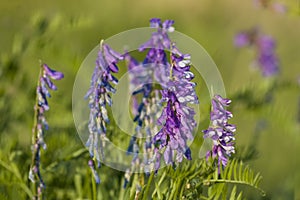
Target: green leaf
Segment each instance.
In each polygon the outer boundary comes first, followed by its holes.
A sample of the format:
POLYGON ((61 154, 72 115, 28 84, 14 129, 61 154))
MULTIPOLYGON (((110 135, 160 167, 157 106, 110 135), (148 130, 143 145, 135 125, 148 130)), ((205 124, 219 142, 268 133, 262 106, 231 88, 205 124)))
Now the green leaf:
POLYGON ((236 186, 234 186, 231 192, 230 198, 228 199, 232 200, 235 200, 236 192, 236 186))
POLYGON ((238 169, 239 175, 238 180, 242 180, 242 174, 243 170, 242 172, 243 164, 243 162, 240 162, 239 167, 239 171, 238 169))
POLYGON ((242 192, 240 192, 237 198, 237 200, 242 200, 242 192))
POLYGON ((214 174, 214 180, 217 180, 219 176, 218 168, 216 168, 214 174))
POLYGON ((239 179, 237 177, 237 162, 236 161, 234 162, 233 160, 234 164, 233 167, 234 175, 233 179, 235 180, 239 179))
POLYGON ((233 168, 234 170, 234 165, 236 164, 236 160, 233 160, 233 161, 229 163, 229 167, 225 168, 225 174, 228 174, 226 175, 227 179, 230 179, 232 176, 233 168))
MULTIPOLYGON (((220 196, 220 191, 223 192, 223 196, 222 194, 223 200, 227 191, 224 190, 225 186, 217 186, 215 185, 225 184, 244 185, 254 188, 261 192, 262 195, 265 195, 265 193, 259 186, 259 182, 262 178, 260 174, 258 172, 254 177, 254 172, 251 170, 249 166, 244 166, 243 162, 233 159, 234 160, 230 161, 223 171, 220 178, 218 177, 216 172, 219 170, 217 169, 216 168, 213 174, 213 179, 211 176, 207 176, 207 179, 203 181, 203 185, 208 185, 204 183, 210 183, 211 186, 208 189, 208 193, 209 197, 217 198, 217 200, 220 196), (232 175, 232 171, 233 173, 233 178, 232 175)), ((231 191, 232 198, 235 198, 236 194, 234 187, 232 193, 231 191)), ((241 194, 238 195, 241 196, 241 194)))
MULTIPOLYGON (((155 182, 155 188, 157 193, 158 199, 162 199, 162 194, 160 190, 160 188, 157 182, 155 182)), ((151 196, 154 197, 154 196, 155 195, 151 196)))

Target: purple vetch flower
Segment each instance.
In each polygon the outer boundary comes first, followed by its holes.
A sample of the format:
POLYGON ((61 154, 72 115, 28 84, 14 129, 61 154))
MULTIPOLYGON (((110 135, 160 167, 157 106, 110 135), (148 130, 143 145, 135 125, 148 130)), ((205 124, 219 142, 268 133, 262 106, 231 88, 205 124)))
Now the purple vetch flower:
POLYGON ((58 90, 52 80, 59 80, 64 77, 63 73, 56 71, 52 69, 46 64, 41 63, 39 78, 36 91, 36 105, 34 106, 35 114, 35 123, 32 132, 33 132, 32 143, 32 162, 29 173, 29 179, 33 182, 37 182, 36 187, 36 192, 37 196, 35 198, 40 200, 42 193, 42 189, 45 188, 45 185, 40 172, 40 161, 41 147, 46 150, 46 144, 44 140, 44 136, 45 130, 48 130, 48 124, 46 120, 45 113, 50 108, 48 104, 47 98, 51 97, 49 90, 58 90))
POLYGON ((164 160, 167 165, 172 165, 182 162, 183 157, 189 160, 191 159, 191 152, 186 142, 193 140, 193 132, 196 126, 196 123, 194 119, 195 111, 188 104, 198 104, 199 102, 194 87, 195 89, 196 84, 190 81, 195 77, 190 70, 190 55, 181 53, 176 47, 175 44, 172 44, 171 63, 171 76, 167 85, 161 92, 163 101, 167 103, 162 112, 161 117, 156 121, 162 127, 153 138, 153 143, 155 144, 157 160, 155 170, 157 170, 160 165, 160 154, 163 154, 164 160))
POLYGON ((243 32, 239 33, 235 36, 234 41, 234 45, 237 47, 244 47, 249 45, 250 43, 250 39, 248 34, 243 32))
POLYGON ((164 85, 168 80, 170 69, 170 64, 167 59, 167 55, 166 50, 170 52, 171 46, 171 41, 168 35, 169 32, 173 32, 175 30, 173 26, 174 22, 173 20, 166 20, 162 23, 160 19, 154 18, 150 20, 150 26, 157 29, 157 31, 153 33, 150 39, 145 43, 140 46, 139 51, 142 52, 148 50, 146 57, 143 62, 143 66, 146 68, 150 68, 153 72, 154 77, 156 81, 164 85))
MULTIPOLYGON (((176 84, 181 84, 178 82, 174 82, 174 85, 169 88, 162 91, 163 101, 167 101, 167 106, 163 109, 161 117, 157 121, 158 124, 163 126, 162 127, 153 138, 153 142, 157 150, 161 150, 166 149, 162 152, 157 152, 163 154, 166 165, 171 165, 175 164, 175 160, 177 163, 182 162, 183 155, 186 159, 191 159, 191 153, 187 145, 187 141, 194 139, 192 134, 196 125, 194 118, 195 112, 186 103, 193 103, 188 101, 190 100, 184 96, 179 96, 180 94, 179 88, 176 88, 176 84)), ((198 99, 194 95, 193 98, 198 99)), ((197 103, 198 101, 192 102, 197 103)), ((154 168, 157 170, 159 168, 154 168)))
POLYGON ((134 120, 136 124, 135 132, 131 139, 127 150, 128 154, 133 155, 133 158, 131 167, 125 175, 125 187, 127 182, 128 182, 133 171, 142 169, 147 176, 153 168, 153 166, 158 162, 153 158, 154 152, 153 135, 158 132, 158 125, 155 123, 160 114, 161 107, 160 102, 160 97, 158 89, 154 87, 155 83, 163 85, 168 82, 170 74, 170 64, 167 59, 167 54, 166 50, 170 52, 171 42, 167 33, 174 31, 173 25, 174 21, 170 20, 167 20, 163 22, 157 18, 150 19, 150 27, 155 28, 156 30, 148 41, 140 46, 139 51, 142 52, 147 52, 145 59, 141 63, 133 58, 127 53, 125 53, 125 59, 127 62, 129 72, 130 86, 130 90, 133 95, 133 100, 135 100, 134 109, 133 107, 134 120), (137 155, 141 152, 143 152, 143 158, 137 155))
POLYGON ((154 144, 157 149, 162 149, 166 147, 163 153, 165 162, 167 165, 174 164, 173 155, 173 150, 177 150, 178 152, 176 160, 181 163, 182 158, 182 154, 186 151, 187 147, 186 143, 185 138, 181 136, 180 130, 181 122, 182 118, 178 111, 182 108, 180 108, 180 104, 177 98, 175 93, 171 91, 167 91, 163 98, 167 99, 167 106, 164 108, 162 116, 158 120, 159 123, 164 121, 162 129, 157 133, 153 139, 154 144))
MULTIPOLYGON (((165 49, 169 50, 170 48, 171 43, 168 34, 168 32, 172 32, 175 30, 173 26, 174 22, 173 20, 166 20, 162 23, 160 19, 154 18, 150 20, 150 27, 155 28, 157 28, 157 32, 154 32, 149 40, 145 43, 139 48, 139 51, 143 51, 148 48, 155 50, 165 50, 165 49)), ((149 51, 149 53, 147 56, 147 58, 154 56, 158 59, 158 56, 160 56, 160 54, 154 54, 154 51, 149 51)))
MULTIPOLYGON (((59 80, 63 78, 64 77, 63 73, 56 71, 50 68, 49 68, 47 64, 43 64, 43 76, 44 78, 49 77, 52 79, 57 80, 59 80)), ((49 84, 48 86, 50 87, 49 84)))
MULTIPOLYGON (((86 145, 89 149, 90 157, 97 162, 98 169, 101 165, 101 158, 104 159, 105 157, 104 153, 104 149, 105 144, 108 139, 106 136, 106 126, 109 122, 107 110, 107 106, 111 106, 112 102, 110 94, 116 92, 114 88, 111 84, 118 84, 118 79, 111 74, 119 72, 118 71, 117 63, 124 58, 120 54, 112 50, 109 46, 105 44, 101 40, 100 48, 96 62, 96 65, 92 77, 91 81, 91 85, 85 97, 85 98, 89 98, 89 102, 90 114, 89 118, 88 129, 90 134, 88 139, 86 145)), ((95 178, 96 182, 101 182, 97 180, 98 175, 96 175, 97 172, 94 168, 94 164, 92 165, 88 164, 91 168, 95 178)))
POLYGON ((207 156, 211 156, 218 159, 218 164, 219 170, 221 166, 226 166, 228 161, 228 157, 230 157, 232 153, 235 153, 234 143, 233 141, 235 140, 234 133, 236 129, 235 125, 229 124, 228 120, 233 117, 232 113, 226 110, 226 106, 227 108, 231 102, 231 100, 222 98, 220 95, 215 95, 212 100, 212 107, 210 119, 211 120, 211 124, 208 129, 204 130, 204 138, 211 138, 213 142, 212 150, 207 153, 207 156))
POLYGON ((264 76, 271 76, 278 73, 279 71, 279 62, 274 50, 276 46, 274 39, 269 36, 262 36, 258 38, 257 43, 259 54, 257 61, 260 65, 264 76))
POLYGON ((159 18, 150 19, 150 27, 156 28, 156 32, 153 33, 150 39, 139 48, 140 52, 147 52, 146 57, 142 62, 137 61, 126 52, 125 59, 128 66, 131 92, 135 101, 133 110, 134 116, 134 120, 137 124, 135 132, 130 141, 128 148, 128 153, 133 155, 132 166, 125 175, 125 187, 134 169, 143 169, 146 174, 149 174, 152 169, 159 170, 162 158, 168 165, 181 162, 185 158, 191 160, 191 152, 187 144, 188 141, 193 139, 193 132, 196 126, 194 118, 195 112, 188 104, 199 104, 195 89, 196 84, 190 81, 194 78, 194 74, 190 70, 191 66, 190 55, 181 53, 172 42, 169 37, 168 33, 174 31, 173 24, 174 20, 167 20, 163 22, 159 18), (153 85, 158 82, 162 89, 159 94, 159 89, 153 85), (143 152, 143 162, 138 156, 139 152, 143 152), (162 103, 166 104, 161 113, 162 103), (141 135, 145 138, 141 143, 141 135))
POLYGON ((279 2, 274 2, 270 0, 254 0, 254 2, 255 6, 260 7, 261 7, 272 10, 272 11, 283 14, 287 12, 288 9, 287 8, 285 5, 279 2))
POLYGON ((263 76, 267 77, 275 75, 279 73, 279 61, 275 51, 276 46, 275 41, 272 37, 265 35, 264 35, 256 28, 253 29, 248 31, 245 31, 237 34, 235 37, 234 42, 235 46, 240 47, 251 46, 255 47, 257 54, 257 56, 255 62, 259 67, 261 70, 263 76))
POLYGON ((154 147, 152 143, 152 137, 153 133, 157 130, 157 126, 155 122, 158 116, 160 108, 160 104, 159 103, 160 99, 159 94, 157 90, 153 90, 153 85, 152 87, 154 69, 152 66, 148 65, 145 66, 137 61, 128 54, 125 54, 125 59, 127 62, 129 73, 130 86, 130 90, 133 94, 132 98, 133 102, 132 107, 132 112, 134 116, 134 122, 136 122, 135 132, 131 138, 127 151, 127 154, 133 156, 131 167, 125 175, 125 179, 124 188, 130 179, 130 175, 136 170, 142 169, 147 174, 149 174, 151 170, 151 165, 153 165, 152 156, 154 147), (139 157, 139 152, 143 152, 143 158, 139 157), (145 140, 141 139, 145 137, 145 140))
MULTIPOLYGON (((153 88, 155 82, 163 84, 169 81, 170 64, 167 59, 167 54, 164 50, 170 50, 171 42, 167 33, 174 31, 173 25, 174 21, 168 20, 161 22, 161 20, 157 18, 150 19, 150 27, 158 29, 153 33, 150 39, 145 43, 140 46, 139 51, 142 52, 147 51, 146 57, 143 62, 139 62, 129 55, 129 53, 125 53, 125 59, 127 62, 129 72, 130 84, 130 90, 132 93, 135 100, 139 99, 140 102, 135 101, 134 115, 135 113, 134 120, 137 124, 135 132, 130 141, 127 152, 133 155, 132 165, 130 171, 138 169, 142 166, 146 174, 149 174, 154 163, 153 154, 154 146, 152 142, 152 136, 158 129, 156 123, 153 123, 158 119, 160 107, 159 100, 160 102, 159 92, 153 88), (138 157, 138 153, 142 150, 143 152, 143 158, 138 157), (141 142, 141 138, 146 137, 145 141, 141 142), (143 159, 143 163, 139 160, 143 159), (141 98, 137 98, 138 95, 141 98), (143 145, 137 145, 143 143, 143 145)), ((125 181, 127 182, 130 180, 126 180, 131 176, 127 176, 125 181)))

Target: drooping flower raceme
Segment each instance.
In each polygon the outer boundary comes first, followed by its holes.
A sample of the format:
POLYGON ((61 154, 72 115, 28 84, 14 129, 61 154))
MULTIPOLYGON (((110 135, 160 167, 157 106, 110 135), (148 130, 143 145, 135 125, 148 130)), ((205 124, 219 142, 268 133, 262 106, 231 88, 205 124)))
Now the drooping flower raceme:
POLYGON ((155 18, 150 20, 150 27, 157 29, 152 35, 150 39, 138 49, 142 52, 147 51, 146 57, 141 63, 136 60, 127 53, 124 55, 127 62, 130 78, 130 86, 133 93, 133 112, 135 115, 134 120, 137 124, 135 133, 132 137, 128 148, 128 152, 133 154, 133 160, 131 169, 127 170, 125 177, 125 186, 129 179, 133 168, 138 169, 143 168, 145 173, 149 174, 150 170, 158 170, 163 153, 165 162, 168 164, 181 162, 183 157, 191 160, 191 152, 186 142, 193 139, 192 133, 196 125, 196 123, 193 118, 195 114, 194 110, 187 105, 190 103, 199 103, 194 90, 195 84, 190 81, 194 76, 190 71, 190 56, 182 54, 171 41, 168 34, 174 31, 173 20, 167 20, 163 22, 159 19, 155 18), (140 162, 138 154, 143 149, 143 162, 140 162), (160 108, 164 101, 166 105, 161 114, 160 108), (153 85, 160 84, 162 90, 153 85), (145 138, 145 142, 141 142, 141 137, 145 138), (178 123, 173 124, 177 119, 178 123), (137 95, 140 95, 138 99, 137 95))
POLYGON ((94 161, 97 162, 97 167, 99 168, 101 164, 101 159, 105 159, 104 151, 104 147, 107 140, 106 134, 107 130, 106 126, 109 122, 107 110, 107 106, 111 106, 112 102, 110 94, 117 92, 111 84, 118 84, 118 79, 111 74, 118 72, 117 62, 124 58, 118 53, 114 51, 107 45, 102 41, 100 45, 100 50, 99 50, 95 68, 92 77, 91 81, 91 85, 85 97, 90 99, 89 100, 90 115, 89 118, 88 129, 90 134, 88 139, 86 145, 89 149, 90 157, 92 158, 88 163, 91 169, 95 179, 96 183, 100 183, 100 179, 94 167, 95 165, 94 161))
POLYGON ((276 45, 274 40, 271 36, 264 35, 256 29, 252 29, 252 30, 238 33, 235 37, 235 46, 239 47, 250 46, 254 46, 257 52, 256 63, 260 68, 263 76, 267 76, 265 77, 272 76, 278 74, 279 70, 279 61, 277 56, 275 52, 276 45))
POLYGON ((56 71, 52 69, 46 64, 41 64, 41 66, 36 92, 37 97, 36 98, 36 104, 34 107, 35 112, 34 121, 34 126, 32 132, 33 132, 32 143, 32 162, 29 173, 29 178, 32 182, 36 182, 36 194, 35 199, 42 199, 42 189, 45 188, 45 184, 42 178, 40 171, 40 164, 41 148, 46 149, 46 144, 44 138, 45 130, 48 130, 48 124, 45 115, 45 111, 48 111, 50 108, 48 104, 47 98, 51 97, 49 90, 57 90, 56 85, 51 80, 59 80, 64 77, 63 73, 56 71))
POLYGON ((229 158, 233 152, 235 154, 234 142, 235 138, 234 133, 236 129, 235 125, 229 124, 228 120, 233 117, 232 113, 226 110, 226 106, 227 108, 231 102, 231 100, 222 98, 220 95, 215 95, 212 100, 212 107, 210 119, 211 120, 211 124, 208 129, 204 130, 204 138, 211 138, 213 142, 213 146, 211 151, 207 152, 207 157, 212 156, 213 158, 217 158, 218 162, 218 167, 226 166, 229 158))
POLYGON ((160 163, 161 154, 163 154, 165 163, 171 165, 182 162, 183 157, 191 161, 191 152, 187 144, 188 141, 193 139, 193 132, 196 126, 196 123, 194 119, 195 111, 188 104, 198 104, 199 102, 195 90, 196 84, 190 81, 195 77, 190 70, 191 65, 190 60, 190 55, 181 53, 176 47, 175 44, 172 44, 171 63, 171 69, 170 78, 166 86, 162 91, 162 101, 168 102, 164 108, 161 116, 158 120, 158 122, 162 127, 158 133, 154 136, 153 141, 155 145, 155 153, 157 157, 155 169, 158 170, 160 163))
POLYGON ((167 60, 167 56, 165 49, 170 50, 170 41, 167 33, 175 29, 171 25, 175 22, 168 20, 162 23, 160 19, 155 18, 150 20, 150 27, 155 28, 157 31, 153 33, 150 39, 145 43, 140 46, 139 51, 142 52, 147 51, 146 58, 141 62, 139 62, 132 57, 127 53, 125 55, 130 77, 130 90, 134 96, 132 98, 136 104, 133 104, 134 121, 136 122, 135 132, 131 139, 127 150, 128 154, 133 154, 133 158, 131 168, 127 170, 125 177, 125 185, 129 181, 130 175, 135 169, 141 169, 147 174, 149 174, 153 167, 154 162, 153 155, 154 147, 152 141, 152 136, 157 132, 158 128, 155 123, 160 113, 160 99, 158 90, 153 88, 155 83, 163 84, 168 81, 170 65, 167 60), (142 149, 143 154, 143 158, 139 158, 138 155, 142 149), (141 140, 145 137, 145 141, 141 140), (142 96, 139 99, 138 96, 142 96))

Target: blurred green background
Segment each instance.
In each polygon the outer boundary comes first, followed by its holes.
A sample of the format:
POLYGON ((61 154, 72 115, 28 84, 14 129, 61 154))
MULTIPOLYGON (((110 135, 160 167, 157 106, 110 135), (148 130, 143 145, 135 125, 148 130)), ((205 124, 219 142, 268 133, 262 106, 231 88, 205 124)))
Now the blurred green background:
MULTIPOLYGON (((87 164, 88 155, 76 132, 72 115, 72 92, 74 80, 81 63, 90 51, 103 39, 128 29, 148 26, 149 19, 155 17, 175 20, 175 29, 193 38, 205 48, 217 65, 222 75, 228 97, 233 97, 232 110, 234 117, 232 121, 238 128, 236 139, 238 154, 254 169, 263 175, 262 187, 267 193, 267 199, 300 199, 299 144, 300 124, 299 114, 300 88, 296 81, 300 74, 300 29, 299 0, 282 1, 289 9, 288 13, 282 14, 266 9, 255 7, 252 0, 241 1, 225 0, 221 1, 211 0, 162 1, 156 0, 149 1, 127 0, 46 1, 29 0, 25 1, 17 0, 8 1, 2 0, 0 4, 0 175, 0 199, 26 199, 24 189, 28 183, 27 176, 31 160, 31 131, 33 123, 33 107, 35 99, 35 90, 39 67, 39 59, 65 74, 65 79, 56 83, 59 89, 53 93, 49 102, 51 110, 46 114, 50 127, 46 134, 47 151, 43 151, 42 166, 46 184, 48 199, 79 199, 90 198, 89 171, 87 164), (249 67, 256 53, 250 48, 238 49, 233 46, 234 35, 241 30, 249 29, 258 25, 264 33, 273 36, 277 43, 276 51, 280 60, 280 75, 274 79, 265 79, 256 71, 249 67), (253 154, 255 158, 247 161, 247 154, 253 154), (272 96, 266 101, 266 96, 272 96)), ((100 174, 103 183, 99 186, 99 198, 112 199, 119 195, 123 173, 104 167, 100 174)), ((199 129, 205 129, 209 122, 204 119, 199 129)), ((258 198, 253 191, 249 191, 248 198, 258 198)), ((202 102, 208 109, 207 95, 202 102)))

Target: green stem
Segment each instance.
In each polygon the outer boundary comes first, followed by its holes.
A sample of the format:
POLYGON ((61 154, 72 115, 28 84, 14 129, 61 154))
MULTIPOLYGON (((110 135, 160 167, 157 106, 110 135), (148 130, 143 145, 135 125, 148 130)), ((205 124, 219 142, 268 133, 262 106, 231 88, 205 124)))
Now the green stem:
MULTIPOLYGON (((36 162, 36 161, 40 151, 40 146, 37 141, 38 137, 37 128, 39 113, 38 105, 39 97, 37 93, 36 94, 36 100, 34 108, 34 121, 32 133, 32 161, 31 165, 30 170, 34 167, 37 167, 38 169, 37 170, 39 174, 39 163, 38 165, 36 162), (35 146, 37 143, 37 147, 35 146)), ((32 188, 32 192, 35 198, 41 199, 42 192, 42 190, 40 195, 38 195, 38 185, 36 182, 32 182, 33 187, 32 188)), ((42 63, 40 60, 40 65, 41 65, 40 69, 37 83, 37 87, 40 87, 40 78, 42 75, 42 63)), ((35 180, 39 180, 40 179, 36 172, 35 175, 35 180)))
MULTIPOLYGON (((159 181, 158 180, 158 185, 159 187, 162 183, 166 175, 166 171, 164 171, 159 181)), ((155 187, 154 193, 153 191, 152 197, 157 193, 157 189, 155 187)))
POLYGON ((185 180, 182 187, 180 189, 179 198, 181 199, 183 195, 183 193, 188 181, 186 180, 185 180))
POLYGON ((176 193, 176 189, 178 189, 176 187, 177 183, 176 185, 177 181, 173 180, 175 181, 171 181, 173 182, 171 185, 172 190, 171 191, 170 195, 168 199, 173 199, 174 194, 176 193))
POLYGON ((250 186, 256 189, 261 192, 261 193, 264 197, 265 193, 266 195, 265 191, 260 188, 257 187, 246 182, 240 181, 231 180, 221 179, 218 179, 214 180, 204 180, 203 183, 205 185, 207 185, 211 183, 223 183, 238 184, 250 186))
POLYGON ((153 179, 154 175, 155 172, 153 171, 150 176, 146 187, 145 191, 143 195, 143 200, 147 200, 148 195, 150 187, 151 184, 153 179))
POLYGON ((172 45, 174 44, 171 44, 171 48, 170 51, 171 49, 170 54, 170 61, 171 65, 170 72, 170 77, 169 77, 171 81, 174 77, 173 76, 173 71, 174 63, 172 59, 172 45))
POLYGON ((93 176, 93 173, 91 173, 92 178, 91 176, 92 182, 92 198, 93 200, 97 200, 97 191, 95 179, 93 176))
POLYGON ((175 193, 175 197, 178 198, 178 192, 179 194, 181 187, 182 189, 182 184, 183 180, 181 179, 180 178, 177 182, 177 184, 175 186, 176 189, 174 193, 175 193))

